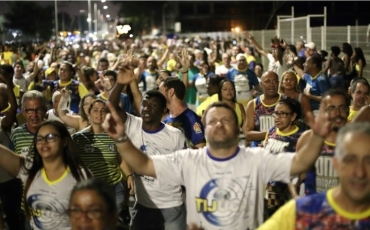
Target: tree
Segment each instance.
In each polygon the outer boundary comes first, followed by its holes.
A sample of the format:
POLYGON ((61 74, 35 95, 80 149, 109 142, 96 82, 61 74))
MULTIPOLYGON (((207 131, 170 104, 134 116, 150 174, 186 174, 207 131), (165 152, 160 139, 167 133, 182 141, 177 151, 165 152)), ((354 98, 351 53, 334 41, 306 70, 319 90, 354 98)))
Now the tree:
POLYGON ((45 7, 40 6, 34 2, 19 1, 7 2, 9 7, 10 11, 4 14, 6 21, 3 26, 7 28, 19 30, 25 35, 31 36, 36 38, 37 37, 42 40, 46 40, 50 39, 54 25, 54 12, 52 4, 45 7))

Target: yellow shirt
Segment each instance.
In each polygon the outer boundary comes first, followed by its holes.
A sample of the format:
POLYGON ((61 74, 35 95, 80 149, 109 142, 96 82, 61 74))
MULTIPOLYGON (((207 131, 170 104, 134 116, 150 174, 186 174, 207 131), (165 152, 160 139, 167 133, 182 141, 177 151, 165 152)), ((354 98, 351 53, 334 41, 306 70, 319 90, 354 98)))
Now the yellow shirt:
POLYGON ((208 96, 197 108, 196 113, 198 116, 202 116, 204 111, 206 110, 208 106, 214 102, 218 102, 219 101, 218 99, 218 95, 217 93, 211 96, 208 96))
POLYGON ((174 59, 169 59, 171 60, 168 60, 167 64, 167 68, 166 69, 171 72, 174 71, 177 63, 176 62, 174 59))
POLYGON ((5 52, 3 52, 4 61, 5 65, 7 63, 10 65, 12 65, 12 60, 13 52, 7 51, 5 52))
POLYGON ((254 56, 245 54, 244 55, 246 59, 246 61, 248 64, 253 61, 256 62, 256 60, 254 56))
MULTIPOLYGON (((260 226, 257 230, 294 230, 296 226, 296 200, 291 200, 283 206, 277 211, 275 212, 273 216, 268 219, 265 223, 260 226)), ((335 212, 335 213, 343 218, 354 221, 364 219, 370 217, 370 210, 366 210, 365 212, 361 213, 352 213, 345 210, 340 207, 334 200, 333 196, 333 192, 335 188, 333 188, 327 191, 326 196, 328 202, 330 206, 335 212)))
POLYGON ((349 111, 348 122, 351 122, 355 116, 356 116, 359 111, 355 111, 350 108, 349 111))

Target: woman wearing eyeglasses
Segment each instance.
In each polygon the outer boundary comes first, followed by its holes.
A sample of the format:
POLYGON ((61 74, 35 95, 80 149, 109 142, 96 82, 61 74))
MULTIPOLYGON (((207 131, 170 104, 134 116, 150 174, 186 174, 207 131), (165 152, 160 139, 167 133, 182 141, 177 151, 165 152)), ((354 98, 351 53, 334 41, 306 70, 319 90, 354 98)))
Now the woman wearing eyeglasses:
POLYGON ((4 168, 10 175, 20 178, 24 185, 24 198, 26 215, 30 222, 32 229, 36 230, 47 229, 70 229, 69 218, 65 215, 69 202, 69 196, 74 184, 91 176, 91 174, 82 162, 78 154, 75 152, 77 148, 64 124, 57 121, 45 121, 40 126, 35 133, 32 146, 30 152, 33 158, 23 156, 12 152, 0 144, 0 167, 4 168))
POLYGON ((95 178, 93 178, 88 180, 82 181, 75 185, 71 193, 68 211, 67 212, 70 218, 71 228, 73 230, 87 229, 92 230, 113 230, 124 229, 117 225, 118 219, 118 213, 116 205, 114 190, 105 181, 95 178))
MULTIPOLYGON (((270 150, 274 154, 284 152, 296 152, 296 147, 298 139, 304 131, 304 129, 300 129, 296 124, 297 120, 301 115, 301 106, 299 102, 291 98, 284 98, 277 103, 275 110, 272 114, 275 122, 275 126, 271 128, 267 134, 263 144, 265 148, 270 150)), ((270 216, 287 201, 290 199, 290 195, 289 190, 291 190, 292 196, 296 196, 297 194, 292 185, 288 190, 287 184, 272 181, 267 184, 267 203, 268 215, 270 216)))

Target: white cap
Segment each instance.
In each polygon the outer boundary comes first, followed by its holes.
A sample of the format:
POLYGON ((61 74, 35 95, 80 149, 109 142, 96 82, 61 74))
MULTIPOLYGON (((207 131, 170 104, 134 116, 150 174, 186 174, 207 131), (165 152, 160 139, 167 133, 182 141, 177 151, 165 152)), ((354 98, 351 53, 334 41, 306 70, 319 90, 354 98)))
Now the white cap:
POLYGON ((310 42, 304 45, 306 46, 304 47, 314 50, 316 49, 316 46, 314 42, 310 42))
POLYGON ((243 55, 245 54, 239 53, 236 57, 237 62, 238 61, 243 59, 246 60, 245 56, 243 55))

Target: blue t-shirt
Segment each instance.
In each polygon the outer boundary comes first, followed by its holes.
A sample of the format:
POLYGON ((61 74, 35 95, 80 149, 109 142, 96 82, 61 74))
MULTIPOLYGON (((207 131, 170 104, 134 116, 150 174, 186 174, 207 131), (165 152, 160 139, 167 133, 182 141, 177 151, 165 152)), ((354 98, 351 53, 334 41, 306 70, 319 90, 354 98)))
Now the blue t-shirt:
MULTIPOLYGON (((326 91, 330 89, 330 83, 326 75, 321 72, 317 75, 317 76, 313 78, 308 74, 304 74, 304 79, 307 85, 310 85, 311 89, 310 90, 311 95, 320 96, 322 96, 326 91)), ((318 110, 321 103, 313 100, 309 100, 311 105, 312 110, 318 110)))
POLYGON ((193 147, 198 144, 202 142, 206 143, 205 142, 204 129, 202 122, 197 114, 188 108, 178 116, 176 117, 170 117, 170 115, 167 116, 163 121, 164 123, 172 126, 181 130, 185 135, 188 141, 190 146, 193 147))
POLYGON ((143 92, 144 92, 155 89, 157 87, 156 84, 156 80, 159 76, 159 73, 156 71, 152 72, 152 73, 147 70, 145 70, 140 76, 140 81, 143 82, 143 92))

